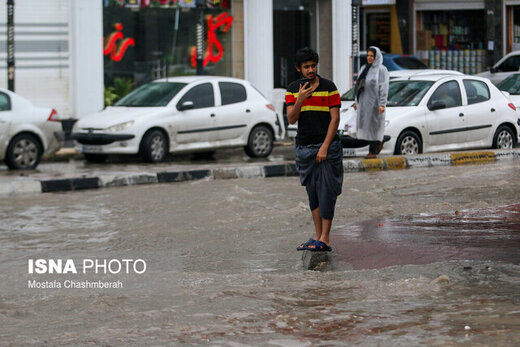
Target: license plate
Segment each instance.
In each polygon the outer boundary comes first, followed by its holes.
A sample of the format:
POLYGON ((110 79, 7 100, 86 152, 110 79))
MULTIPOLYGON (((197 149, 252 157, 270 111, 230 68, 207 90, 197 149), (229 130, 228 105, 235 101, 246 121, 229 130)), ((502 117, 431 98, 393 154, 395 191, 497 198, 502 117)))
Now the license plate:
POLYGON ((344 147, 343 152, 343 156, 346 157, 353 157, 357 156, 355 154, 355 150, 351 149, 345 149, 344 147))
POLYGON ((82 148, 82 152, 87 153, 98 153, 103 152, 102 146, 96 145, 83 145, 82 148))

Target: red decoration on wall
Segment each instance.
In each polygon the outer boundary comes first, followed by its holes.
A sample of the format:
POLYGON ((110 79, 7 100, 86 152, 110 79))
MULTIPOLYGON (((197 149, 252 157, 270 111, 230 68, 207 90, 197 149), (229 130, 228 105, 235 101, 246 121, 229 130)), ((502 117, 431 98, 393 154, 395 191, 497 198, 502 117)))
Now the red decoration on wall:
MULTIPOLYGON (((214 18, 213 19, 213 15, 209 15, 206 17, 207 27, 207 46, 203 62, 203 66, 207 66, 208 62, 216 63, 221 60, 224 52, 223 47, 219 40, 217 39, 216 30, 221 27, 221 32, 227 32, 231 27, 233 21, 233 17, 226 12, 225 12, 214 18), (215 47, 218 53, 213 52, 215 47)), ((196 60, 197 54, 195 46, 191 46, 191 63, 192 67, 196 68, 196 60)))
POLYGON ((105 44, 105 38, 103 38, 103 55, 110 55, 110 59, 116 62, 120 62, 129 46, 135 46, 135 40, 132 38, 124 38, 122 31, 124 26, 120 23, 115 23, 114 27, 116 31, 110 34, 105 44), (115 41, 122 40, 118 46, 115 41))

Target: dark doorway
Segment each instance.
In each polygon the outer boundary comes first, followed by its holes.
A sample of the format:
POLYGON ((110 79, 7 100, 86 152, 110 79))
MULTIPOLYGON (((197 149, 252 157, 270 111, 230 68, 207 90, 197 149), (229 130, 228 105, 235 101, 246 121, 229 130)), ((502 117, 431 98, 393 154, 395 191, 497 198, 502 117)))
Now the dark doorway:
POLYGON ((296 51, 303 47, 310 47, 310 43, 311 39, 310 35, 311 29, 310 20, 311 16, 308 10, 273 10, 274 58, 274 88, 286 88, 288 84, 300 77, 294 66, 294 56, 296 51))

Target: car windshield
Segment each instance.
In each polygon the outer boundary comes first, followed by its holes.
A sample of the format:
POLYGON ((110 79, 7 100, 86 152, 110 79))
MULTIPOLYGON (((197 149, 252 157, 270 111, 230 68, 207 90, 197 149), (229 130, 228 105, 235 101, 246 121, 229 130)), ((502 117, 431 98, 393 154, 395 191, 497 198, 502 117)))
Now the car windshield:
POLYGON ((414 106, 418 105, 421 100, 432 85, 433 85, 434 81, 391 81, 389 85, 388 97, 387 106, 391 107, 400 106, 414 106))
POLYGON ((394 62, 402 68, 405 69, 429 69, 429 67, 428 66, 418 59, 414 57, 396 57, 398 58, 394 58, 394 62))
POLYGON ((349 90, 341 96, 341 101, 353 101, 355 100, 355 96, 354 94, 355 88, 352 88, 349 90))
POLYGON ((520 95, 520 74, 515 74, 508 77, 498 84, 497 85, 498 89, 502 91, 506 91, 512 95, 520 95))
POLYGON ((116 103, 115 106, 142 107, 155 107, 166 106, 170 101, 187 83, 169 82, 153 82, 142 86, 131 92, 116 103))

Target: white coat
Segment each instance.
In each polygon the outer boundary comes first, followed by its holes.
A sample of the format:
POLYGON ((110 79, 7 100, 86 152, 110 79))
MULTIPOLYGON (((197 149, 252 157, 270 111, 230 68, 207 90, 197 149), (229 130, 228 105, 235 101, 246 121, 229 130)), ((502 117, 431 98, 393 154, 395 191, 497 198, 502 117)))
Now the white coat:
MULTIPOLYGON (((379 115, 379 106, 386 106, 388 93, 389 81, 389 76, 387 68, 382 64, 383 58, 379 48, 375 47, 370 47, 376 49, 376 54, 375 59, 366 76, 365 85, 364 89, 359 94, 359 99, 356 92, 357 114, 357 138, 370 141, 382 141, 384 135, 385 121, 385 112, 379 115)), ((365 64, 360 70, 359 75, 367 68, 365 64)))

